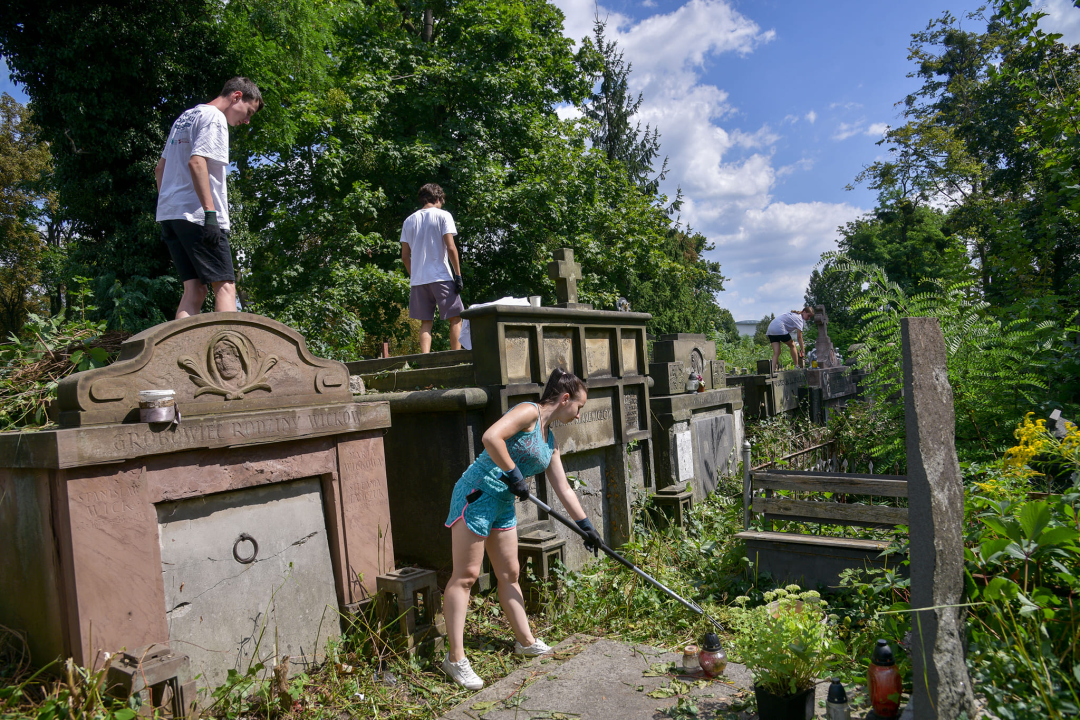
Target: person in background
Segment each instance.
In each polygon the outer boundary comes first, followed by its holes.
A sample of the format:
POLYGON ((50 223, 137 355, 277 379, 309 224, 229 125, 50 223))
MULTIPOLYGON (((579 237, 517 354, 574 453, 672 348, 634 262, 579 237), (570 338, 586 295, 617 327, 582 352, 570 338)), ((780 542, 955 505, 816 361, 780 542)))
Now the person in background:
POLYGON ((453 490, 446 526, 451 528, 453 573, 444 590, 444 614, 447 626, 448 654, 441 669, 460 686, 475 691, 485 685, 472 669, 464 651, 464 627, 472 587, 479 575, 485 548, 498 582, 498 598, 515 636, 514 654, 530 658, 552 652, 550 647, 532 635, 518 582, 519 566, 514 499, 527 500, 530 493, 526 477, 545 472, 549 485, 580 529, 588 536, 584 546, 596 555, 603 540, 588 519, 574 491, 569 486, 552 430, 553 423, 568 424, 577 418, 587 399, 587 387, 580 378, 557 367, 550 374, 539 403, 523 402, 510 409, 483 434, 484 450, 457 482, 453 490))
POLYGON ((434 314, 437 306, 440 317, 450 323, 450 344, 452 350, 460 350, 461 314, 464 309, 460 295, 463 289, 459 255, 454 240, 457 231, 452 215, 441 208, 446 197, 443 190, 438 184, 430 183, 421 187, 418 194, 422 207, 407 218, 403 224, 400 238, 403 262, 410 279, 409 318, 421 320, 420 341, 422 354, 430 352, 434 314))
POLYGON ((162 225, 162 240, 166 244, 183 284, 183 294, 176 315, 178 319, 199 313, 207 294, 207 286, 213 287, 215 295, 215 311, 237 311, 235 275, 228 235, 230 229, 226 177, 229 160, 229 126, 247 124, 264 103, 256 83, 245 77, 235 77, 227 81, 218 97, 185 111, 173 124, 155 170, 158 193, 156 220, 162 225))
POLYGON ((800 311, 793 310, 778 316, 769 324, 767 331, 767 338, 772 343, 773 354, 771 368, 774 373, 778 371, 781 346, 785 345, 789 348, 795 367, 801 367, 805 351, 802 332, 806 322, 812 321, 814 317, 814 311, 810 306, 806 306, 800 311), (791 335, 794 331, 797 335, 798 351, 791 335))

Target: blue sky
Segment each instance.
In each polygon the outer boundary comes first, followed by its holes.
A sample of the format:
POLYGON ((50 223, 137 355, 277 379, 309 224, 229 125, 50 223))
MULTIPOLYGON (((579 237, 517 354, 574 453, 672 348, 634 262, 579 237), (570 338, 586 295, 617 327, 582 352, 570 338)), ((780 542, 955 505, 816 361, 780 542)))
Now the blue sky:
MULTIPOLYGON (((972 0, 831 0, 825 3, 790 0, 608 0, 599 6, 592 0, 552 0, 566 14, 565 35, 576 40, 591 34, 594 12, 609 20, 608 36, 618 40, 633 68, 631 86, 645 95, 639 118, 658 127, 672 168, 665 189, 671 196, 680 185, 686 198, 682 219, 717 245, 710 258, 719 261, 728 280, 718 300, 741 321, 800 307, 808 278, 821 253, 835 248, 836 228, 873 208, 876 196, 865 188, 843 189, 884 150, 875 144, 887 124, 897 124, 897 103, 919 83, 906 76, 914 67, 906 58, 911 35, 947 10, 960 18, 981 4, 972 0)), ((1067 0, 1042 0, 1048 29, 1063 33, 1065 42, 1080 43, 1080 11, 1067 0)), ((0 90, 25 103, 24 94, 9 81, 6 66, 0 66, 0 90)))
MULTIPOLYGON (((645 96, 639 117, 658 126, 672 169, 665 189, 670 195, 680 185, 687 199, 682 217, 717 245, 710 258, 719 261, 728 280, 718 300, 741 321, 800 307, 809 275, 822 252, 836 248, 837 227, 874 208, 875 194, 863 187, 845 191, 862 168, 884 154, 876 143, 887 124, 899 124, 896 103, 920 84, 906 75, 915 67, 907 58, 910 38, 946 10, 961 18, 981 4, 973 1, 941 0, 797 2, 793 0, 610 0, 598 6, 591 0, 553 0, 566 13, 565 34, 574 40, 590 33, 595 12, 608 19, 608 35, 617 38, 633 68, 630 85, 645 96)), ((1080 42, 1080 12, 1066 0, 1045 0, 1049 28, 1064 34, 1067 41, 1080 42)))

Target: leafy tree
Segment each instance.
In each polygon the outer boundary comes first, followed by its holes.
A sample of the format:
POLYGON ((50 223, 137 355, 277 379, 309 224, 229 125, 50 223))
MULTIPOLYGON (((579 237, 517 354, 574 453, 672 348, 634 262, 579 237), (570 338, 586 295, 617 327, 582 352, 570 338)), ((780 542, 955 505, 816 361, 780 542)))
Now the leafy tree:
MULTIPOLYGON (((172 121, 185 109, 216 94, 225 79, 235 74, 219 31, 222 6, 210 0, 178 0, 164 4, 132 0, 72 3, 59 0, 10 0, 0 18, 0 53, 5 57, 13 75, 31 99, 33 120, 54 156, 57 202, 79 237, 72 247, 72 259, 79 273, 97 278, 97 295, 104 311, 108 311, 107 291, 118 278, 122 283, 136 276, 153 277, 170 273, 170 261, 154 220, 155 192, 152 172, 172 121)), ((169 298, 161 309, 171 314, 175 307, 175 299, 169 298)))
POLYGON ((758 323, 755 330, 754 338, 754 343, 760 345, 770 345, 769 341, 767 337, 767 331, 770 324, 775 318, 775 314, 770 314, 763 317, 758 323))
POLYGON ((828 254, 827 259, 838 273, 847 273, 852 283, 862 288, 850 304, 861 316, 860 342, 865 345, 856 356, 859 365, 872 369, 867 382, 871 398, 880 404, 879 410, 896 421, 884 423, 894 431, 878 439, 873 454, 891 463, 904 458, 903 403, 888 400, 897 391, 902 371, 901 317, 935 317, 940 321, 947 351, 949 381, 955 395, 957 448, 964 460, 979 460, 998 454, 1007 446, 1013 428, 1026 412, 1036 409, 1047 393, 1046 367, 1077 327, 1063 327, 1052 321, 1033 322, 1024 318, 1002 321, 989 312, 989 303, 972 296, 969 287, 975 280, 943 278, 934 280, 929 291, 908 294, 879 267, 852 260, 841 254, 828 254))
POLYGON ((633 118, 643 101, 642 93, 634 98, 628 89, 628 79, 633 65, 624 61, 624 57, 616 42, 607 40, 605 34, 606 22, 596 17, 594 24, 595 49, 599 56, 599 67, 593 80, 597 83, 583 108, 584 115, 596 123, 590 135, 591 143, 605 153, 609 161, 620 161, 639 188, 647 195, 656 195, 667 170, 667 159, 663 160, 662 169, 656 177, 651 177, 660 147, 658 129, 647 125, 643 133, 639 122, 633 125, 633 118))
POLYGON ((37 139, 36 129, 31 123, 27 109, 5 93, 0 98, 0 339, 19 332, 30 313, 42 311, 38 286, 42 278, 41 265, 47 248, 35 224, 42 214, 38 206, 46 200, 43 183, 50 169, 51 161, 48 146, 37 139))

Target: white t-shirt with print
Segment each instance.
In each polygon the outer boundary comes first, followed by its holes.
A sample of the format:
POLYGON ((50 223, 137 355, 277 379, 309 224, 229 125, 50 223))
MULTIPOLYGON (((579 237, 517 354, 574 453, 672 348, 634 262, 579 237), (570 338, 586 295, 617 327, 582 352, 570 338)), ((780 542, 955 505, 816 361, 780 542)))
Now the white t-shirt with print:
POLYGON ((172 125, 165 148, 160 156, 166 161, 158 198, 156 221, 182 219, 200 225, 204 224, 204 212, 195 190, 188 164, 192 154, 206 158, 210 188, 220 227, 226 230, 230 228, 226 182, 226 172, 229 162, 229 147, 228 126, 224 113, 211 105, 201 104, 184 112, 172 125))
POLYGON ((766 335, 779 335, 790 334, 804 329, 804 321, 800 313, 788 312, 777 317, 769 324, 766 335))
POLYGON ((458 235, 452 214, 440 208, 432 207, 419 210, 408 217, 403 224, 400 241, 409 245, 411 254, 411 286, 423 285, 435 282, 452 282, 453 278, 446 248, 443 239, 444 234, 458 235))

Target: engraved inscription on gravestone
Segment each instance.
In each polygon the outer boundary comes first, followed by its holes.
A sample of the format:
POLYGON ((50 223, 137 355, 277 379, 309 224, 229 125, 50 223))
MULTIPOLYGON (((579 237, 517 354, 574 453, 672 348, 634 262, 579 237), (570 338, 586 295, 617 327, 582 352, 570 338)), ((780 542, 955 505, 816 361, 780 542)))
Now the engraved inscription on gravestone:
POLYGON ((694 467, 691 432, 690 430, 685 430, 674 434, 677 460, 677 481, 681 483, 691 480, 694 475, 694 467))
POLYGON ((562 455, 615 444, 616 438, 614 423, 613 392, 618 388, 602 388, 590 391, 586 403, 581 410, 577 419, 567 424, 555 422, 552 426, 562 455))

